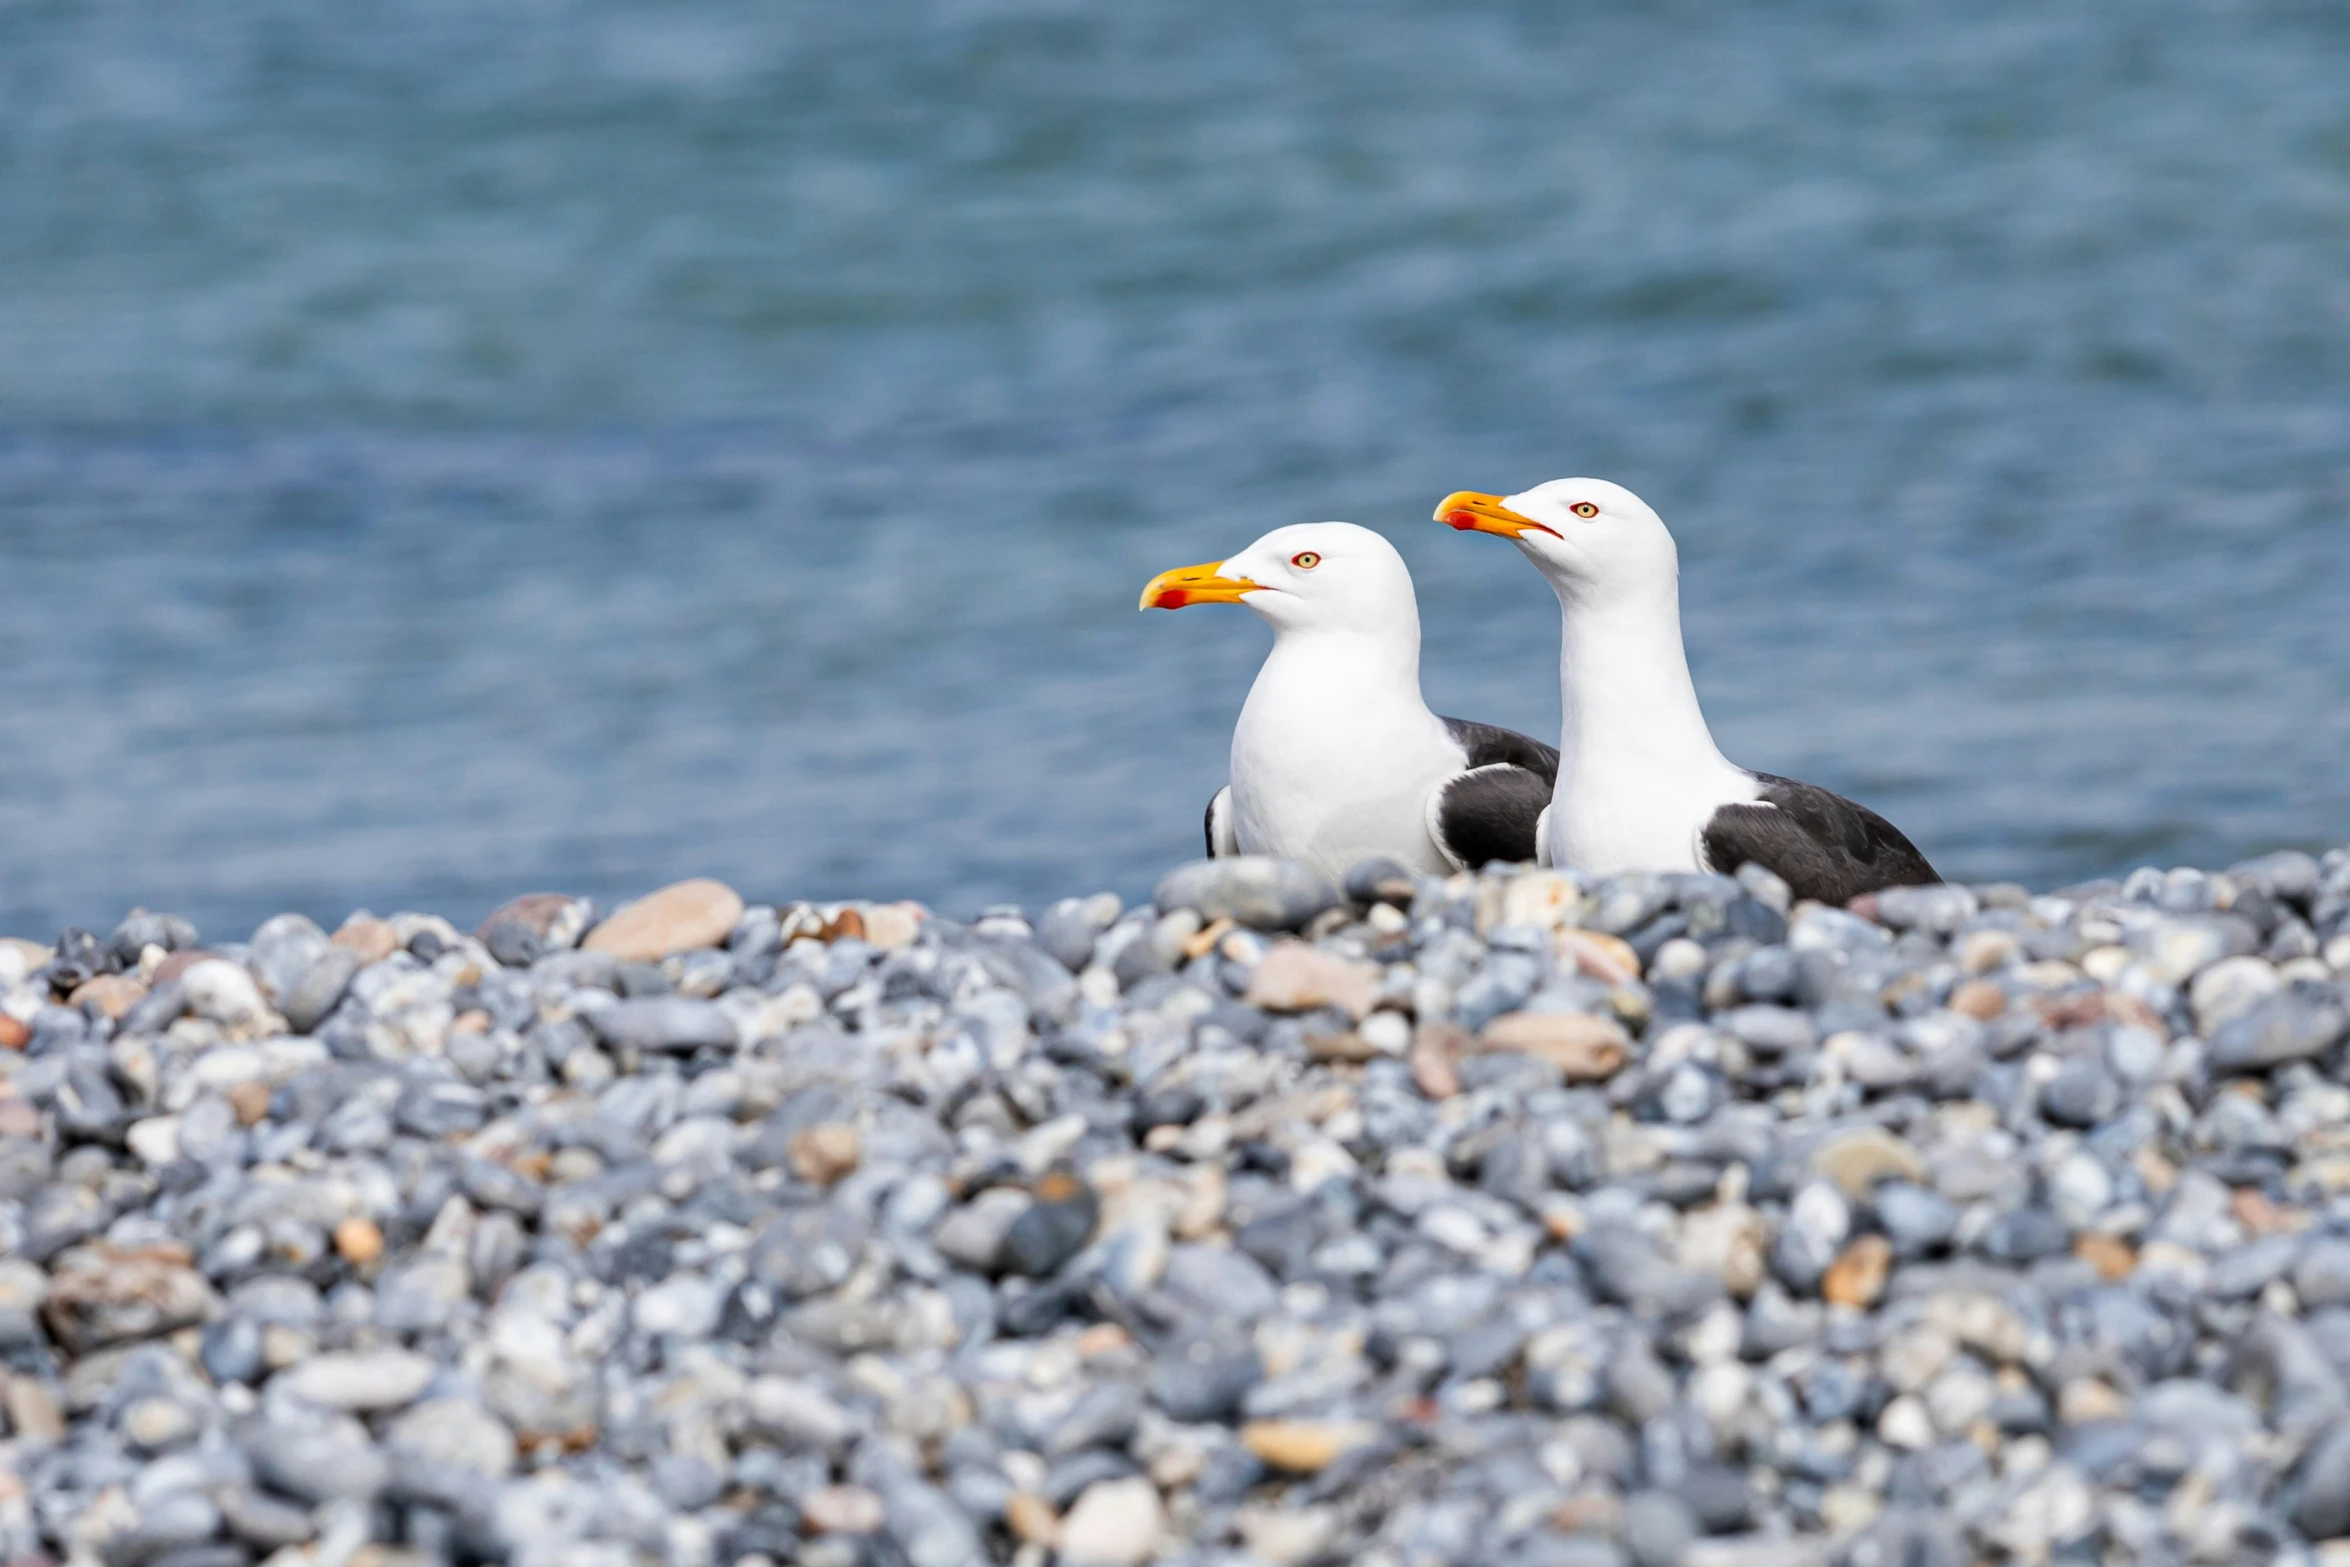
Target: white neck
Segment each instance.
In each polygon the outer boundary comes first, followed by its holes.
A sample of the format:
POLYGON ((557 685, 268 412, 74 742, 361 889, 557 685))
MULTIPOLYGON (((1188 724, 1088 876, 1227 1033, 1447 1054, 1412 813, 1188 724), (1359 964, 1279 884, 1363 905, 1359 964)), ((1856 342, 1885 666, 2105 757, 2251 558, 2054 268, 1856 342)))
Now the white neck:
POLYGON ((1236 831, 1243 851, 1298 859, 1334 878, 1371 853, 1391 853, 1416 869, 1440 872, 1450 868, 1424 832, 1426 791, 1459 765, 1459 750, 1424 703, 1419 679, 1417 625, 1412 624, 1376 635, 1322 628, 1280 632, 1250 692, 1234 733, 1230 764, 1236 831))
POLYGON ((1729 800, 1754 798, 1753 779, 1721 755, 1705 721, 1685 659, 1678 610, 1677 579, 1596 597, 1575 582, 1554 582, 1562 610, 1560 763, 1548 847, 1553 863, 1597 872, 1698 868, 1697 835, 1716 806, 1729 800))

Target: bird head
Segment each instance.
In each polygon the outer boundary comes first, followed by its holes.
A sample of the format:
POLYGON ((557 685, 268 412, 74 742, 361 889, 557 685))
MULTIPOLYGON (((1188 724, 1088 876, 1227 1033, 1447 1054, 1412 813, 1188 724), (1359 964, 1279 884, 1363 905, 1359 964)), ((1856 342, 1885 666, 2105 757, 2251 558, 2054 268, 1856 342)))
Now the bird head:
POLYGON ((1490 533, 1511 539, 1561 592, 1581 597, 1674 586, 1678 578, 1677 550, 1669 532, 1655 512, 1628 489, 1599 479, 1564 477, 1506 497, 1473 492, 1455 492, 1436 508, 1435 519, 1459 530, 1490 533))
POLYGON ((1139 607, 1176 609, 1199 603, 1243 603, 1281 631, 1332 630, 1390 634, 1402 627, 1417 629, 1416 606, 1408 568, 1390 542, 1377 532, 1350 523, 1333 521, 1293 525, 1274 530, 1226 560, 1164 572, 1145 586, 1139 607))

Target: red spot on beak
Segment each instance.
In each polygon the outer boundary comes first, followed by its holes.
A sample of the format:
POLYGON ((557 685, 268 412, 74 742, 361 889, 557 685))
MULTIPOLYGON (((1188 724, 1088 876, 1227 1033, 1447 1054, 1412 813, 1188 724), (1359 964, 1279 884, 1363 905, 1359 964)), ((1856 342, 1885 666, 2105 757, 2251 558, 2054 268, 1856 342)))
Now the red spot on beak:
POLYGON ((1457 530, 1466 531, 1477 529, 1479 519, 1472 513, 1465 510, 1457 510, 1447 514, 1443 520, 1450 526, 1457 530))

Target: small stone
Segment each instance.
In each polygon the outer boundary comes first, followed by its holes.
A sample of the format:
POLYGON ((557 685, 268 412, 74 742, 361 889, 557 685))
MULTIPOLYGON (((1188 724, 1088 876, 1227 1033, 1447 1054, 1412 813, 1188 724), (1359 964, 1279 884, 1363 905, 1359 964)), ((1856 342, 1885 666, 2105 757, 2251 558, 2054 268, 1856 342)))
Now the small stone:
POLYGON ((743 916, 742 898, 723 883, 707 878, 671 884, 619 909, 588 933, 581 945, 585 950, 609 953, 621 961, 655 962, 674 953, 721 946, 743 916))
POLYGON ((1243 1506, 1234 1513, 1233 1526, 1251 1557, 1275 1567, 1298 1567, 1326 1556, 1338 1533, 1338 1519, 1329 1507, 1243 1506))
POLYGON ((947 1261, 976 1272, 993 1273, 1002 1266, 1005 1241, 1014 1223, 1035 1204, 1028 1193, 1005 1187, 995 1187, 981 1192, 968 1203, 946 1213, 932 1233, 932 1244, 947 1261))
POLYGON ((1248 1422, 1241 1430, 1242 1444, 1264 1464, 1288 1474, 1316 1474, 1350 1450, 1374 1440, 1378 1429, 1367 1422, 1323 1419, 1265 1419, 1248 1422))
POLYGON ((1821 1284, 1822 1297, 1831 1303, 1861 1309, 1874 1305, 1883 1292, 1892 1261, 1892 1247, 1882 1235, 1865 1234, 1854 1239, 1827 1269, 1821 1284))
POLYGON ((857 1168, 860 1159, 861 1139, 856 1125, 844 1122, 826 1122, 802 1128, 791 1140, 788 1158, 794 1173, 801 1179, 815 1185, 831 1186, 857 1168))
POLYGON ((231 1086, 223 1096, 234 1112, 239 1125, 253 1127, 266 1117, 273 1098, 273 1092, 264 1081, 248 1080, 231 1086))
POLYGON ((592 907, 587 900, 560 893, 535 893, 517 897, 490 913, 476 929, 475 936, 489 946, 492 933, 502 926, 512 925, 530 936, 534 947, 533 958, 543 952, 564 950, 575 945, 586 926, 592 907))
POLYGON ((364 966, 383 961, 400 949, 401 943, 391 923, 364 913, 353 913, 330 938, 332 943, 353 952, 364 966))
POLYGON ((2262 958, 2247 955, 2223 959, 2197 974, 2188 990, 2198 1032, 2205 1036, 2245 1015, 2282 988, 2282 981, 2274 966, 2262 958))
POLYGON ((1571 927, 1558 931, 1554 946, 1562 967, 1571 966, 1575 972, 1609 986, 1628 985, 1641 978, 1641 960, 1631 944, 1620 937, 1600 932, 1571 927))
POLYGON ((2074 1253, 2093 1268, 2102 1280, 2115 1282, 2127 1277, 2136 1269, 2137 1253, 2126 1241, 2116 1236, 2094 1232, 2081 1234, 2074 1242, 2074 1253))
POLYGON ((2303 1254, 2294 1271, 2293 1282, 2296 1295, 2305 1311, 2350 1304, 2350 1239, 2330 1235, 2313 1242, 2303 1254))
POLYGON ((518 1446, 511 1431, 496 1415, 467 1397, 444 1397, 418 1404, 401 1415, 386 1432, 386 1444, 396 1453, 404 1453, 493 1478, 502 1478, 515 1468, 518 1446))
POLYGON ((10 1429, 19 1440, 27 1443, 53 1445, 63 1440, 67 1430, 64 1416, 53 1394, 40 1380, 31 1376, 0 1371, 0 1411, 5 1411, 10 1429))
POLYGON ((44 1317, 54 1337, 77 1355, 114 1343, 155 1337, 206 1321, 217 1309, 218 1301, 205 1277, 189 1266, 187 1252, 176 1244, 129 1250, 100 1244, 76 1246, 55 1261, 44 1317))
POLYGON ((395 1349, 315 1355, 282 1376, 277 1383, 294 1396, 322 1408, 353 1412, 368 1412, 402 1407, 414 1401, 436 1375, 435 1363, 423 1355, 395 1349))
POLYGON ((1047 1277, 1082 1248, 1090 1237, 1099 1215, 1099 1199, 1083 1182, 1064 1174, 1050 1175, 1036 1185, 1034 1204, 1016 1218, 1004 1237, 1001 1261, 1007 1271, 1032 1277, 1047 1277))
POLYGON ((1908 1143, 1877 1127, 1865 1127, 1830 1135, 1812 1152, 1811 1167, 1834 1183, 1849 1199, 1863 1199, 1878 1182, 1896 1179, 1922 1184, 1927 1176, 1922 1159, 1908 1143))
POLYGON ((2206 1057, 2214 1068, 2230 1071, 2258 1071, 2319 1055, 2341 1038, 2350 1020, 2340 1006, 2289 991, 2273 996, 2219 1029, 2210 1040, 2206 1057))
POLYGON ((1049 1548, 1058 1542, 1060 1520, 1049 1503, 1033 1492, 1019 1490, 1012 1493, 1005 1505, 1005 1521, 1014 1536, 1025 1544, 1049 1548))
POLYGON ((1551 1064, 1571 1083, 1604 1081, 1621 1070, 1629 1058, 1631 1040, 1622 1025, 1611 1018, 1564 1012, 1511 1012, 1491 1020, 1479 1034, 1479 1047, 1486 1052, 1521 1052, 1551 1064))
POLYGON ((2112 1116, 2123 1104, 2122 1088, 2097 1056, 2084 1055, 2067 1060, 2041 1090, 2040 1101, 2043 1114, 2055 1125, 2084 1129, 2093 1128, 2112 1116))
POLYGON ((179 979, 186 992, 188 1008, 198 1016, 230 1028, 257 1026, 268 1012, 256 982, 242 966, 213 956, 191 963, 179 979))
POLYGON ((2052 1551, 2088 1538, 2099 1516, 2096 1496, 2087 1480, 2069 1464, 2057 1463, 1990 1517, 1983 1531, 1988 1539, 2013 1557, 2025 1561, 2046 1561, 2052 1551))
POLYGON ((1252 972, 1243 1002, 1274 1011, 1310 1011, 1334 1004, 1358 1020, 1367 1016, 1380 994, 1380 970, 1373 964, 1352 962, 1299 941, 1275 942, 1252 972))
POLYGON ((2006 995, 1998 986, 1983 980, 1971 980, 1953 989, 1947 1005, 1951 1011, 1986 1022, 1996 1019, 2005 1013, 2008 1003, 2006 995))
POLYGON ((311 1032, 338 1006, 363 964, 358 954, 341 945, 327 945, 280 997, 278 1003, 290 1029, 303 1035, 311 1032))
POLYGON ((1699 1523, 1688 1504, 1677 1496, 1663 1490, 1647 1490, 1636 1493, 1626 1500, 1623 1515, 1624 1541, 1637 1567, 1683 1567, 1687 1553, 1700 1535, 1699 1523))
POLYGON ((1153 903, 1163 914, 1180 908, 1195 911, 1205 922, 1224 917, 1262 931, 1299 930, 1316 915, 1340 902, 1337 890, 1301 864, 1267 857, 1243 856, 1197 861, 1177 868, 1159 881, 1153 903))
POLYGON ((2300 1498, 2292 1513, 2292 1522, 2308 1538, 2333 1541, 2350 1535, 2350 1418, 2333 1424, 2310 1448, 2300 1467, 2300 1498))
POLYGON ((118 1020, 147 994, 148 987, 136 977, 120 974, 102 974, 85 981, 73 990, 68 1004, 118 1020))
POLYGON ((1059 1558, 1064 1567, 1138 1567, 1152 1556, 1165 1527, 1165 1513, 1156 1487, 1144 1477, 1098 1481, 1085 1489, 1060 1523, 1058 1544, 1059 1558))
POLYGON ((367 1268, 380 1258, 384 1249, 384 1239, 378 1226, 371 1220, 361 1217, 353 1217, 344 1220, 336 1226, 333 1239, 337 1253, 354 1267, 367 1268))
POLYGON ((291 1403, 265 1405, 266 1415, 244 1436, 243 1443, 257 1475, 277 1492, 316 1504, 341 1498, 370 1499, 382 1490, 389 1478, 389 1464, 361 1424, 351 1416, 308 1409, 291 1403))
POLYGON ((2129 1415, 2129 1403, 2107 1383, 2099 1378, 2083 1377, 2067 1381, 2058 1392, 2057 1414, 2060 1421, 2068 1425, 2123 1419, 2129 1415))
POLYGON ((1455 1025, 1440 1023, 1426 1023, 1415 1029, 1408 1060, 1414 1083, 1423 1095, 1433 1100, 1447 1099, 1461 1092, 1457 1063, 1461 1051, 1469 1044, 1469 1036, 1455 1025))
POLYGON ((621 1001, 597 1013, 592 1020, 597 1033, 607 1044, 649 1051, 692 1051, 709 1048, 733 1048, 740 1040, 732 1017, 713 1001, 669 995, 621 1001))
POLYGON ((12 1051, 22 1051, 30 1041, 31 1030, 23 1021, 5 1013, 0 1013, 0 1048, 12 1051))
POLYGON ((810 1492, 800 1503, 801 1518, 811 1531, 820 1534, 864 1535, 878 1533, 886 1523, 886 1510, 882 1497, 870 1490, 857 1485, 827 1485, 810 1492))

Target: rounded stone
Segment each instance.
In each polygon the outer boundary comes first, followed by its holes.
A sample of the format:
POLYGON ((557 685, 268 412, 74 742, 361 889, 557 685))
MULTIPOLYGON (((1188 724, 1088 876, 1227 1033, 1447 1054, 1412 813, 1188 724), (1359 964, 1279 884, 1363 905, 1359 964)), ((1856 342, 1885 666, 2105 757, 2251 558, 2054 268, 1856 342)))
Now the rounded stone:
POLYGON ((1156 1487, 1146 1478, 1134 1477, 1096 1482, 1083 1491, 1061 1521, 1058 1536, 1059 1558, 1065 1567, 1138 1567, 1153 1555, 1165 1526, 1165 1513, 1156 1487))
POLYGON ((1226 918, 1265 931, 1299 929, 1324 910, 1339 903, 1338 892, 1304 865, 1259 855, 1196 861, 1166 874, 1155 889, 1154 904, 1163 914, 1182 908, 1194 911, 1204 920, 1226 918))
POLYGON ((744 905, 739 895, 723 883, 708 878, 674 883, 621 908, 591 930, 581 944, 585 950, 606 953, 621 961, 655 962, 676 952, 721 946, 743 915, 744 905))

